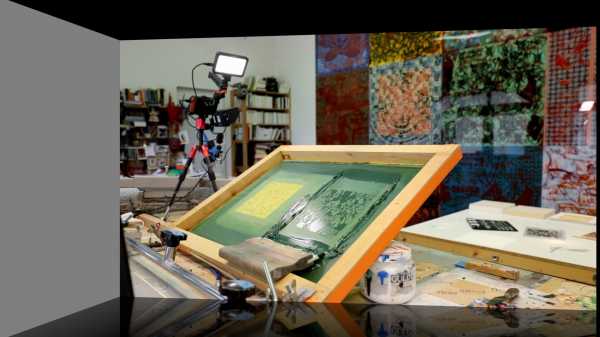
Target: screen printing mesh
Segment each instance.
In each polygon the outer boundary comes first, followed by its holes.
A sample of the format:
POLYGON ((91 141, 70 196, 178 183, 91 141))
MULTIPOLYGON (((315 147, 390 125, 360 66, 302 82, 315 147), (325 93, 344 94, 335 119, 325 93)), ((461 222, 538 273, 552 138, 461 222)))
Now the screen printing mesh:
POLYGON ((284 161, 251 184, 197 225, 193 231, 194 233, 224 245, 238 244, 249 238, 266 236, 276 241, 307 250, 322 256, 318 265, 312 270, 297 274, 316 282, 341 253, 387 205, 419 171, 420 167, 389 165, 319 163, 310 162, 284 161), (303 208, 292 218, 282 222, 282 216, 289 214, 290 208, 305 200, 303 208))

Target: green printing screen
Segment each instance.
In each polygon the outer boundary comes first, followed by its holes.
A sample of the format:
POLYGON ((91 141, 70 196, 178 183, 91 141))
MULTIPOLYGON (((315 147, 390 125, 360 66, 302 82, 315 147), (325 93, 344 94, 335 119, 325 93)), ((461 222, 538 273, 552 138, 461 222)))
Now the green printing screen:
POLYGON ((339 255, 389 203, 419 171, 421 167, 392 165, 346 164, 311 162, 285 161, 258 179, 214 212, 195 227, 194 233, 224 245, 237 244, 251 237, 261 237, 268 233, 268 237, 276 241, 310 251, 323 257, 314 269, 296 274, 317 282, 339 255), (304 206, 292 218, 282 222, 282 218, 293 207, 303 202, 304 206))

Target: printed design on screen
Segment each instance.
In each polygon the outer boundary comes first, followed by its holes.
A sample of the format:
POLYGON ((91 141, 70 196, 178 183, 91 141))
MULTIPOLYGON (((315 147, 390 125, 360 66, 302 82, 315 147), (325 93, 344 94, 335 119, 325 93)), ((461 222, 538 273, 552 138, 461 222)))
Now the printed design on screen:
POLYGON ((297 192, 304 186, 300 184, 276 181, 271 181, 255 194, 236 209, 236 212, 258 218, 265 219, 285 202, 291 198, 297 192))
POLYGON ((443 96, 441 103, 443 127, 442 133, 443 143, 459 143, 465 145, 536 145, 542 143, 543 132, 545 60, 546 38, 544 34, 500 43, 493 43, 444 53, 443 69, 443 96))
POLYGON ((441 200, 440 213, 444 215, 466 209, 471 202, 482 200, 491 200, 513 202, 521 205, 540 206, 540 195, 542 180, 542 151, 540 146, 462 146, 463 158, 443 182, 441 188, 441 200))
POLYGON ((483 44, 499 42, 506 42, 512 40, 525 38, 544 33, 546 29, 540 28, 535 28, 531 29, 509 29, 487 30, 471 30, 449 31, 444 32, 444 50, 454 50, 480 46, 483 44))
POLYGON ((326 35, 317 35, 317 75, 328 75, 336 72, 360 69, 368 67, 369 61, 369 43, 368 34, 330 34, 326 35))
POLYGON ((545 144, 552 145, 578 146, 583 145, 596 145, 596 107, 597 103, 593 104, 593 108, 588 111, 579 111, 584 101, 596 101, 596 93, 595 72, 596 62, 595 39, 596 29, 583 27, 549 33, 548 61, 549 60, 547 95, 547 105, 545 135, 546 139, 545 144))
POLYGON ((435 143, 439 134, 439 99, 441 92, 441 57, 423 57, 400 63, 394 63, 371 69, 370 78, 370 124, 369 135, 371 144, 418 144, 435 143))
POLYGON ((317 144, 321 145, 338 144, 344 144, 363 145, 368 144, 369 92, 369 78, 368 69, 365 69, 317 77, 317 109, 316 128, 317 144))
POLYGON ((370 66, 375 67, 390 63, 416 59, 423 56, 429 56, 441 54, 443 33, 441 32, 402 32, 400 33, 378 33, 369 35, 370 54, 370 66))
POLYGON ((596 216, 596 146, 547 146, 544 148, 543 161, 543 174, 542 207, 554 208, 559 211, 591 215, 596 216))

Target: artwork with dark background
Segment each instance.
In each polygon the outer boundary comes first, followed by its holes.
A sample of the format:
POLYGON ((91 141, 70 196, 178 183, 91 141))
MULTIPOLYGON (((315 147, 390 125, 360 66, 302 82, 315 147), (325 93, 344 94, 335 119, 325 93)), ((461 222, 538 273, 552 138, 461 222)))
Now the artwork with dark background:
POLYGON ((317 144, 346 144, 363 145, 369 143, 368 135, 369 129, 369 95, 368 68, 354 71, 344 72, 319 77, 317 81, 317 144))
POLYGON ((589 111, 579 111, 583 100, 596 101, 596 28, 583 27, 556 31, 541 29, 503 29, 499 30, 358 34, 350 40, 347 35, 317 37, 317 144, 376 144, 453 143, 462 145, 465 156, 413 220, 421 220, 467 208, 470 202, 485 199, 508 201, 523 205, 551 207, 561 211, 569 211, 595 215, 596 161, 596 103, 589 111), (360 128, 347 121, 348 117, 356 121, 366 118, 367 128, 360 128), (329 75, 347 73, 334 78, 329 75), (362 46, 363 52, 358 51, 357 46, 362 46))
POLYGON ((441 204, 440 214, 444 215, 468 208, 469 203, 483 199, 509 202, 513 202, 522 205, 540 205, 542 176, 542 158, 541 147, 537 146, 462 146, 463 158, 442 183, 440 200, 441 204))

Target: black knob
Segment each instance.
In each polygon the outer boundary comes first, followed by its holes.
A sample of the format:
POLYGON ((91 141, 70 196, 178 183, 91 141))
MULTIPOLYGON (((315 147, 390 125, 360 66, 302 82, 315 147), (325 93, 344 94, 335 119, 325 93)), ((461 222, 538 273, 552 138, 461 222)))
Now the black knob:
POLYGON ((187 238, 187 234, 175 229, 165 229, 161 231, 161 238, 165 242, 166 246, 171 247, 176 247, 179 245, 180 241, 188 239, 187 238))
POLYGON ((255 294, 256 292, 256 288, 254 284, 248 281, 244 280, 228 280, 222 282, 220 286, 220 290, 221 294, 227 297, 229 303, 238 303, 245 302, 247 298, 255 294))

